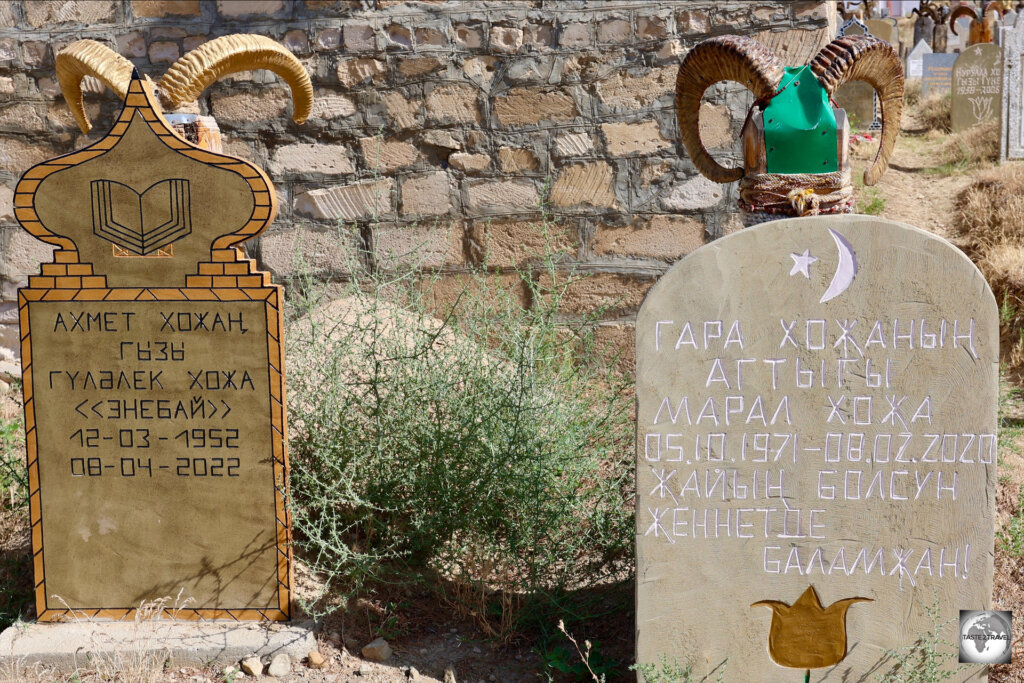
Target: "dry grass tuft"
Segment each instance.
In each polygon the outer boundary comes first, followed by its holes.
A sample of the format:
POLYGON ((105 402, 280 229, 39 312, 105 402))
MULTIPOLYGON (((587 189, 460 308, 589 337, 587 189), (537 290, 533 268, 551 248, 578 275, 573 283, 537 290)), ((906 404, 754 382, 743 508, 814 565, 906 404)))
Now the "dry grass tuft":
POLYGON ((951 105, 950 94, 932 94, 919 100, 913 112, 920 126, 925 130, 936 130, 947 132, 951 130, 951 105))
POLYGON ((948 136, 939 153, 942 163, 956 165, 986 165, 998 161, 1000 154, 1000 135, 999 120, 995 119, 972 127, 963 131, 948 136))
POLYGON ((1019 384, 1024 380, 1024 267, 1024 167, 1017 165, 1003 165, 978 172, 975 181, 956 198, 953 226, 953 241, 975 262, 990 285, 1001 310, 1001 328, 1000 351, 1009 381, 1019 384))
POLYGON ((905 81, 903 101, 905 107, 913 107, 918 105, 922 96, 922 80, 919 78, 910 78, 905 81))

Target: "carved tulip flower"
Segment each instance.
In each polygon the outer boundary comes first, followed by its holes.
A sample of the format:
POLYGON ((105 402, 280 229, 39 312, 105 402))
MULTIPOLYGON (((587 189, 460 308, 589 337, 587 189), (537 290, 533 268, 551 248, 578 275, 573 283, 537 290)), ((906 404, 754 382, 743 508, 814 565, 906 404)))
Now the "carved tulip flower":
POLYGON ((757 601, 750 606, 768 606, 773 611, 768 644, 769 653, 773 661, 782 666, 801 669, 823 668, 835 665, 846 656, 847 641, 846 632, 846 612, 852 603, 872 601, 868 598, 857 597, 840 600, 824 609, 813 586, 809 586, 793 605, 774 600, 757 601))

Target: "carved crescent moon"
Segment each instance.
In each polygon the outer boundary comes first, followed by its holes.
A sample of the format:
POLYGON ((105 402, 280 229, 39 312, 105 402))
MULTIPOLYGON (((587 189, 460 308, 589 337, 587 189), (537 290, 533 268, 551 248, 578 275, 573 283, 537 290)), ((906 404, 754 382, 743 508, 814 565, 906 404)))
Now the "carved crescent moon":
POLYGON ((839 261, 837 269, 827 290, 821 298, 819 303, 824 303, 842 294, 852 283, 858 271, 857 259, 852 247, 844 236, 831 229, 827 229, 836 243, 839 253, 839 261))

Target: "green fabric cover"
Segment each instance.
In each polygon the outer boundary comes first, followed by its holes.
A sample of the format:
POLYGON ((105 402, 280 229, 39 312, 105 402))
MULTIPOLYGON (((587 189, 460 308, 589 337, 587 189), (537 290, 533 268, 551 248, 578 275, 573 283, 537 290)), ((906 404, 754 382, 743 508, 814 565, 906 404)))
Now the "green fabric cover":
POLYGON ((838 171, 836 119, 825 90, 808 66, 785 68, 785 75, 780 84, 781 92, 773 98, 763 112, 763 119, 766 155, 766 170, 770 173, 824 173, 838 171))

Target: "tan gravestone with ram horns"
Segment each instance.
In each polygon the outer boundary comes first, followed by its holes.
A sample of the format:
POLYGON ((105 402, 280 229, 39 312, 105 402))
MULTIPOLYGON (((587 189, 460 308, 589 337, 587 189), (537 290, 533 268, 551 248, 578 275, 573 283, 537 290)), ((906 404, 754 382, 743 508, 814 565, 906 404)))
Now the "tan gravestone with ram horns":
POLYGON ((23 175, 15 191, 16 218, 30 234, 57 247, 53 257, 19 294, 37 617, 46 622, 79 617, 125 619, 143 602, 177 594, 190 600, 177 616, 188 619, 289 620, 291 613, 290 523, 286 506, 287 468, 282 335, 282 291, 235 247, 264 230, 276 214, 275 193, 265 173, 250 163, 191 145, 172 130, 162 111, 188 103, 219 76, 244 69, 269 68, 286 78, 295 95, 296 122, 308 116, 313 93, 308 75, 288 50, 262 36, 229 36, 213 40, 181 58, 156 85, 140 78, 128 61, 94 41, 78 41, 57 55, 58 78, 82 130, 90 129, 81 101, 81 78, 94 75, 124 98, 124 109, 107 135, 85 149, 38 164, 23 175))
MULTIPOLYGON (((940 237, 901 223, 856 214, 770 221, 711 242, 673 266, 648 293, 637 317, 637 662, 656 667, 661 657, 693 665, 694 680, 758 683, 801 680, 809 669, 815 682, 875 681, 896 669, 892 651, 905 651, 936 629, 943 668, 955 668, 959 610, 991 609, 997 464, 998 322, 996 302, 983 276, 965 255, 940 237)), ((948 679, 957 682, 987 680, 986 668, 975 663, 948 679)))

